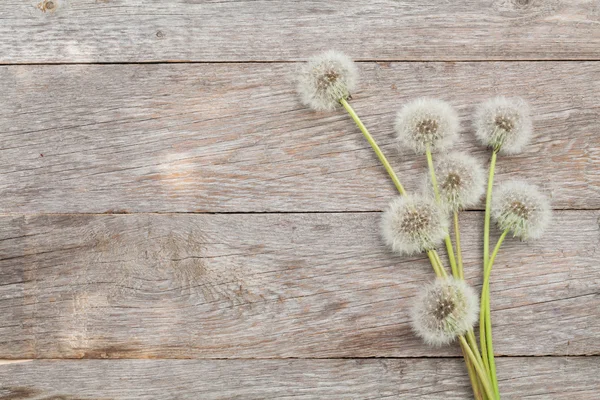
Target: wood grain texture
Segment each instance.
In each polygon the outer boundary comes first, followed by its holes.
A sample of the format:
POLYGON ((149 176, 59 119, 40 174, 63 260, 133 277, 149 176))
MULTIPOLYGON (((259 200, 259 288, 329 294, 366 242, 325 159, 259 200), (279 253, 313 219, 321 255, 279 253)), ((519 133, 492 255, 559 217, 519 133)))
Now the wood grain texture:
MULTIPOLYGON (((381 211, 396 191, 377 159, 348 116, 342 112, 316 113, 299 104, 292 81, 297 64, 163 64, 159 65, 80 65, 0 67, 0 158, 0 211, 15 213, 110 212, 381 211)), ((521 95, 532 103, 536 136, 524 154, 499 159, 497 183, 517 176, 541 185, 554 196, 553 207, 561 209, 600 209, 600 107, 597 96, 600 91, 600 63, 588 62, 549 62, 479 63, 360 63, 363 85, 355 94, 353 104, 387 154, 408 190, 417 190, 426 164, 423 157, 395 149, 393 127, 394 114, 404 102, 422 95, 445 98, 459 109, 464 129, 456 148, 472 153, 487 163, 488 152, 475 142, 470 117, 477 103, 496 94, 521 95)))
MULTIPOLYGON (((341 213, 337 214, 107 215, 4 216, 0 220, 0 309, 0 358, 159 358, 400 357, 459 355, 455 346, 438 349, 425 347, 412 333, 409 324, 409 306, 419 288, 434 277, 425 258, 395 257, 384 248, 378 235, 379 213, 341 213)), ((528 244, 509 239, 498 257, 492 279, 492 311, 496 337, 494 346, 498 355, 598 355, 600 351, 600 295, 599 211, 559 211, 545 240, 528 244)), ((467 212, 462 217, 467 279, 477 285, 480 278, 482 212, 467 212)))
POLYGON ((5 0, 0 3, 0 63, 194 61, 249 61, 300 60, 329 47, 336 47, 364 60, 387 60, 600 59, 600 7, 595 0, 506 0, 427 2, 381 0, 373 1, 246 1, 176 0, 172 1, 112 0, 5 0))
MULTIPOLYGON (((377 359, 335 360, 93 360, 38 361, 0 366, 0 399, 75 399, 79 400, 106 399, 122 400, 127 399, 281 399, 286 398, 305 399, 465 399, 470 397, 471 393, 463 363, 460 359, 377 359)), ((497 360, 499 371, 499 384, 504 399, 560 399, 595 400, 600 389, 599 357, 549 358, 501 358, 497 360)))

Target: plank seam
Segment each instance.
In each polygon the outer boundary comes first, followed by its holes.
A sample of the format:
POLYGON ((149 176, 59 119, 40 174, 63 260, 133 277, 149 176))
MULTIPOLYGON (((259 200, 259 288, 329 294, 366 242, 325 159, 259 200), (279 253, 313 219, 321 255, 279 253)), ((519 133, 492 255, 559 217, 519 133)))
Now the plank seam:
MULTIPOLYGON (((228 211, 210 212, 194 211, 136 212, 88 212, 66 213, 40 212, 24 212, 0 213, 0 217, 38 216, 92 216, 115 215, 208 215, 276 215, 281 214, 285 215, 304 214, 380 214, 385 210, 335 210, 331 211, 303 210, 299 211, 228 211)), ((600 208, 572 209, 558 209, 551 209, 555 212, 595 212, 600 211, 600 208)), ((476 210, 464 210, 460 212, 475 213, 483 213, 484 209, 476 210)))
MULTIPOLYGON (((51 357, 45 358, 45 357, 21 359, 0 358, 0 364, 3 362, 20 362, 45 360, 66 360, 70 361, 81 360, 107 360, 111 361, 120 360, 178 360, 201 361, 266 361, 289 360, 403 360, 426 359, 462 359, 462 355, 450 356, 420 355, 422 356, 384 356, 362 357, 280 357, 228 357, 189 358, 179 357, 145 357, 141 358, 131 357, 117 357, 113 358, 109 357, 104 358, 90 357, 67 357, 61 358, 51 357)), ((598 353, 565 355, 552 355, 548 354, 540 355, 495 355, 496 358, 579 358, 600 358, 600 352, 598 353)))
MULTIPOLYGON (((54 66, 69 65, 128 65, 177 64, 293 64, 306 62, 306 60, 227 60, 229 61, 215 60, 198 61, 188 60, 163 60, 159 61, 94 61, 86 62, 82 61, 70 62, 18 62, 12 63, 4 62, 0 62, 0 66, 39 66, 50 65, 54 66)), ((600 62, 600 58, 581 59, 577 58, 565 59, 427 59, 423 60, 415 59, 357 59, 353 62, 360 63, 464 63, 483 63, 512 62, 600 62)))

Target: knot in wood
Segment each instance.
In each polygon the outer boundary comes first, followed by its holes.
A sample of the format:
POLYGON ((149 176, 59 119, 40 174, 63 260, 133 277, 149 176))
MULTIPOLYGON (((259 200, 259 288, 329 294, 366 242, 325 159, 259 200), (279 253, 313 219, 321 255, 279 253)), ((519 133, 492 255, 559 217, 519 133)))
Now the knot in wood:
POLYGON ((42 2, 38 3, 37 8, 44 12, 44 13, 48 11, 52 12, 53 11, 57 8, 57 3, 53 0, 43 0, 42 2))

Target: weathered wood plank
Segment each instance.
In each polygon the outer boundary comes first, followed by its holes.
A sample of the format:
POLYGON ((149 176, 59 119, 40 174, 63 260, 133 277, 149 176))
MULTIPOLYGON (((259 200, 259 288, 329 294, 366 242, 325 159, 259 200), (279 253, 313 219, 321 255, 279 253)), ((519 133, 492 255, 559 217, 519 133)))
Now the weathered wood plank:
MULTIPOLYGON (((173 64, 165 65, 101 65, 0 67, 0 158, 0 212, 156 212, 302 211, 382 210, 395 193, 392 183, 351 120, 342 113, 314 113, 299 104, 292 81, 296 65, 284 64, 173 64)), ((477 102, 496 94, 522 95, 532 102, 537 136, 525 154, 499 160, 498 181, 519 175, 543 186, 554 195, 553 205, 557 208, 600 208, 600 102, 600 62, 517 63, 362 63, 363 83, 353 102, 391 160, 408 189, 415 191, 425 170, 424 158, 395 150, 392 127, 395 112, 406 100, 424 95, 443 97, 457 106, 464 121, 464 132, 457 146, 487 161, 488 153, 475 143, 469 118, 477 102)))
POLYGON ((594 0, 490 0, 479 2, 460 0, 449 2, 426 2, 379 0, 366 2, 357 0, 309 1, 199 1, 177 0, 168 2, 133 0, 34 0, 24 1, 6 0, 0 3, 0 63, 94 62, 296 60, 305 58, 327 46, 334 46, 350 52, 359 59, 380 60, 596 59, 600 58, 600 9, 594 0))
MULTIPOLYGON (((463 399, 472 397, 466 373, 460 359, 434 359, 282 360, 122 360, 118 362, 106 360, 41 360, 18 364, 0 365, 0 399, 39 399, 43 398, 94 399, 267 399, 380 399, 384 398, 407 399, 463 399)), ((600 359, 596 357, 498 358, 499 382, 504 399, 562 399, 595 400, 600 390, 600 359)))
MULTIPOLYGON (((379 213, 341 213, 337 214, 266 214, 184 215, 178 214, 10 216, 0 217, 0 309, 0 358, 132 358, 161 357, 175 358, 435 356, 459 354, 455 347, 432 349, 425 346, 410 332, 408 310, 417 288, 434 277, 426 259, 395 257, 384 248, 378 234, 379 213)), ((492 309, 496 335, 495 348, 499 355, 575 355, 600 353, 600 265, 598 211, 560 211, 544 241, 528 244, 509 240, 498 257, 492 280, 492 309)), ((479 284, 481 251, 481 212, 468 212, 462 219, 467 279, 479 284)))

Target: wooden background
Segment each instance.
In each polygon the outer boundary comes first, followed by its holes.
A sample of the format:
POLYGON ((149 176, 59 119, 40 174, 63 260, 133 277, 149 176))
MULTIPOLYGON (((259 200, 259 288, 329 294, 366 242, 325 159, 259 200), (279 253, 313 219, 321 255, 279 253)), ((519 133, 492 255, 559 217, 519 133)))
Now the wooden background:
MULTIPOLYGON (((395 194, 393 186, 351 120, 343 112, 315 113, 300 105, 292 83, 300 61, 329 47, 344 51, 359 62, 361 84, 352 103, 383 148, 408 189, 415 190, 426 168, 423 158, 395 150, 392 127, 395 111, 408 100, 422 95, 441 97, 456 106, 464 124, 458 147, 487 162, 488 152, 474 141, 470 118, 477 103, 495 94, 522 95, 532 104, 536 136, 525 154, 499 159, 497 182, 518 176, 539 184, 553 197, 555 220, 544 240, 528 243, 509 240, 498 257, 492 279, 492 308, 500 386, 505 399, 599 399, 600 387, 600 3, 596 0, 377 1, 43 0, 3 0, 0 7, 0 357, 0 399, 416 399, 464 399, 471 391, 457 346, 428 348, 410 333, 407 309, 417 289, 433 277, 425 257, 395 257, 382 245, 377 226, 381 211, 395 194)), ((482 218, 481 206, 462 215, 467 280, 480 286, 482 218)))

